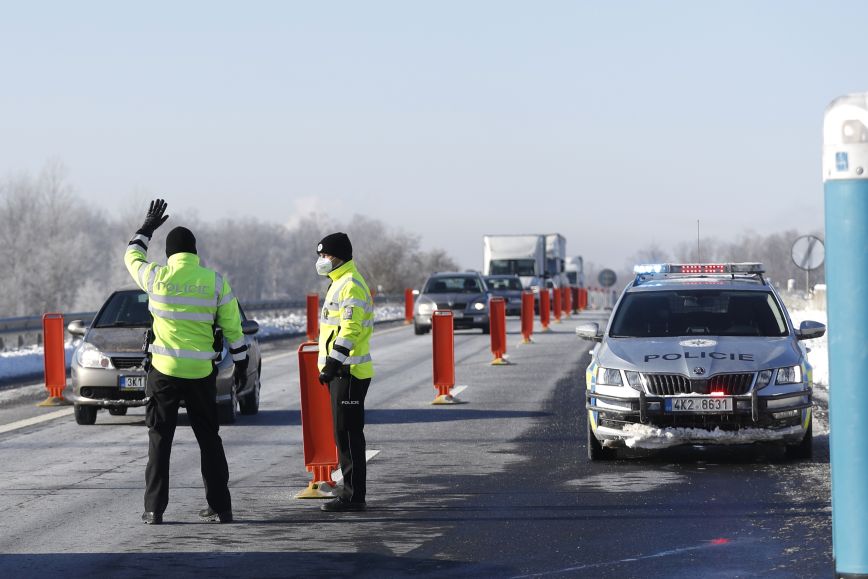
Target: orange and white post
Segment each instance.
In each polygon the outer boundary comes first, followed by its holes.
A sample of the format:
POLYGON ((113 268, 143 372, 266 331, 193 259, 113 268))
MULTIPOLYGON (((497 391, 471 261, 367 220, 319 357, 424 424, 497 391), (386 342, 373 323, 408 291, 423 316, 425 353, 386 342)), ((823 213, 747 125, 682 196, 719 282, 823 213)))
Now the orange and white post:
POLYGON ((532 291, 524 291, 522 294, 521 321, 522 344, 529 344, 533 342, 532 338, 534 322, 534 295, 532 291))
POLYGON ((489 301, 489 316, 490 328, 491 350, 494 357, 490 365, 505 365, 509 364, 506 354, 507 347, 506 340, 506 329, 505 300, 501 297, 492 297, 489 301))
POLYGON ((550 323, 550 310, 551 308, 549 291, 545 288, 540 288, 539 295, 539 309, 540 321, 543 332, 551 332, 550 323))
POLYGON ((48 398, 37 405, 42 406, 55 406, 68 405, 69 403, 63 396, 63 392, 66 386, 66 372, 64 338, 64 319, 61 313, 45 313, 42 318, 43 326, 44 366, 45 386, 48 393, 48 398))
POLYGON ((405 311, 405 325, 413 324, 414 297, 412 289, 408 288, 404 291, 405 311))
POLYGON ((553 307, 554 315, 556 323, 561 323, 561 315, 562 311, 561 298, 561 288, 553 288, 553 307))
POLYGON ((299 377, 304 458, 306 469, 312 473, 312 479, 307 488, 296 495, 297 499, 317 499, 332 498, 336 484, 330 475, 338 464, 338 456, 333 427, 331 401, 328 387, 320 383, 317 362, 319 351, 318 344, 314 342, 304 342, 298 350, 299 377))
POLYGON ((455 404, 461 402, 452 393, 455 383, 454 338, 453 312, 449 310, 435 310, 432 315, 433 372, 433 383, 438 393, 432 404, 438 405, 445 404, 455 404))
POLYGON ((306 329, 307 339, 310 341, 315 341, 318 339, 319 327, 319 298, 318 294, 312 293, 307 295, 306 300, 306 329))

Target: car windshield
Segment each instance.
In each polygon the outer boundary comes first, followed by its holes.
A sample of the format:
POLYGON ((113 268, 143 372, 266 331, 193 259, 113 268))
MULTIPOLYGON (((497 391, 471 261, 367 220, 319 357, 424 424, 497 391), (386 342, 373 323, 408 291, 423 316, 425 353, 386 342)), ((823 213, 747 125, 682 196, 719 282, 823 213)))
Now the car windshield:
POLYGON ((486 282, 490 289, 494 291, 503 290, 516 290, 520 291, 523 289, 520 280, 517 278, 497 278, 487 277, 486 282))
POLYGON ((508 275, 531 276, 536 275, 535 268, 535 261, 532 259, 515 259, 513 260, 491 260, 489 264, 489 273, 496 275, 508 275))
POLYGON ((610 331, 610 337, 661 337, 703 335, 726 336, 753 336, 776 337, 787 336, 788 330, 781 310, 771 292, 726 290, 688 290, 684 291, 661 291, 628 293, 623 299, 615 314, 610 331))
POLYGON ((448 293, 482 293, 483 289, 477 278, 471 277, 457 277, 440 277, 429 280, 423 293, 427 294, 448 293))
POLYGON ((152 322, 152 317, 148 309, 148 298, 145 292, 119 292, 112 295, 93 323, 93 327, 99 328, 116 327, 149 327, 152 322))

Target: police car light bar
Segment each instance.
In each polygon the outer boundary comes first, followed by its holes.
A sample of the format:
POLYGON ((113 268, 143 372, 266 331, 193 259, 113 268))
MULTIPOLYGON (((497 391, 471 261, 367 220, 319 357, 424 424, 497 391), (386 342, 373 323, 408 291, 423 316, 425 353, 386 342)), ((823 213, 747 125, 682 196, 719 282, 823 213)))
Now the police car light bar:
POLYGON ((634 266, 634 273, 638 275, 657 274, 739 274, 761 274, 765 272, 762 263, 718 263, 716 264, 642 264, 634 266))

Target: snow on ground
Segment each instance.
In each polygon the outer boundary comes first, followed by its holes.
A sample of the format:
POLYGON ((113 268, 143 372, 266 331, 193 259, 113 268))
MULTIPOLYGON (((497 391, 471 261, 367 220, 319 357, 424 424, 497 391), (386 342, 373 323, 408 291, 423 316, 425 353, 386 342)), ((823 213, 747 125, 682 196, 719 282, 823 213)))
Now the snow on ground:
POLYGON ((734 444, 745 444, 764 441, 778 440, 781 436, 789 434, 796 436, 802 433, 800 425, 773 431, 764 429, 748 428, 737 431, 726 431, 716 428, 711 431, 701 429, 673 427, 661 428, 639 424, 629 424, 624 427, 625 443, 629 448, 658 449, 685 444, 713 444, 717 445, 734 444))
MULTIPOLYGON (((8 381, 20 376, 27 376, 44 372, 44 361, 43 348, 39 346, 31 346, 0 353, 0 380, 8 381)), ((270 338, 303 334, 306 330, 306 315, 304 311, 300 310, 283 315, 254 318, 260 325, 259 337, 270 338)), ((375 321, 387 321, 404 319, 404 306, 384 305, 375 308, 375 321)), ((71 360, 71 355, 76 344, 71 341, 65 344, 67 369, 71 360)))

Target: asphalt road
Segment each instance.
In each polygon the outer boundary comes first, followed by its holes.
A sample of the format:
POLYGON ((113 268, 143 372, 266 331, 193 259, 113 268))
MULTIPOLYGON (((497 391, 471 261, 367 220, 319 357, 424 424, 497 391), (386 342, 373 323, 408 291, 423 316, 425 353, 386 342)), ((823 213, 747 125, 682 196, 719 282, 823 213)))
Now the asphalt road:
MULTIPOLYGON (((174 446, 170 504, 161 527, 140 523, 147 438, 141 409, 119 418, 100 411, 96 426, 76 426, 71 414, 0 434, 0 577, 87 576, 391 577, 395 576, 466 577, 817 577, 831 574, 831 518, 827 439, 816 435, 814 461, 789 463, 775 447, 687 448, 631 453, 612 463, 590 464, 585 459, 583 392, 588 343, 575 338, 576 317, 535 336, 536 343, 519 347, 518 323, 510 321, 509 352, 513 366, 490 367, 489 338, 476 332, 456 332, 456 375, 466 405, 432 406, 431 335, 416 337, 408 326, 378 329, 372 346, 377 372, 367 398, 368 449, 381 451, 369 463, 368 512, 332 515, 318 511, 320 502, 293 498, 310 480, 303 464, 295 344, 284 344, 268 352, 263 365, 262 412, 221 429, 229 460, 236 525, 200 524, 195 513, 205 504, 196 443, 188 426, 179 427, 174 446)), ((25 399, 0 407, 0 428, 23 417, 48 413, 25 399)))

